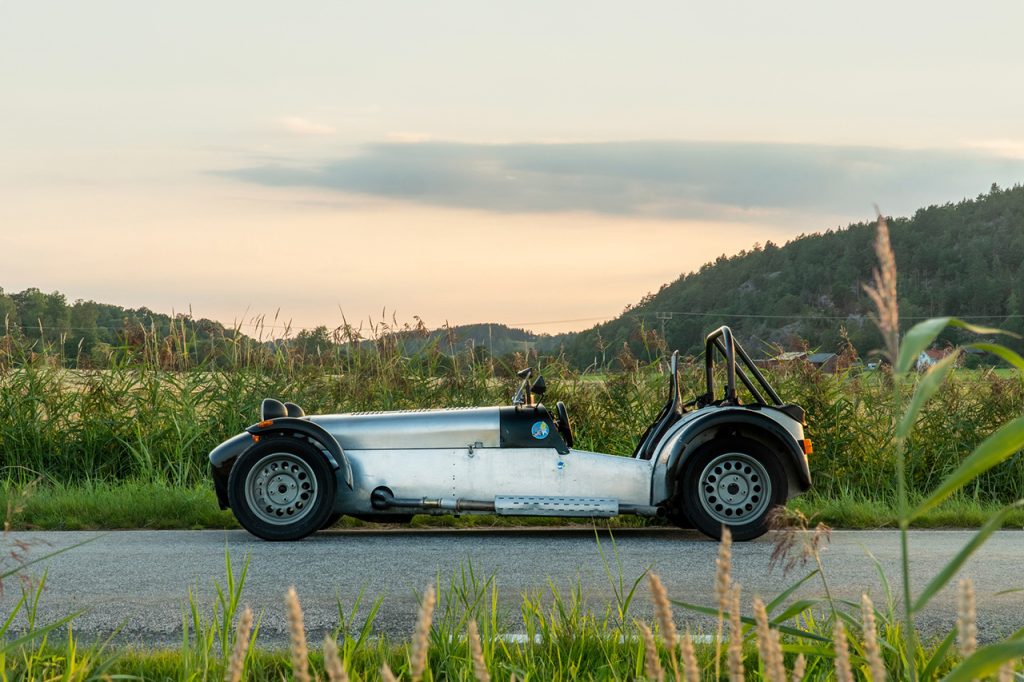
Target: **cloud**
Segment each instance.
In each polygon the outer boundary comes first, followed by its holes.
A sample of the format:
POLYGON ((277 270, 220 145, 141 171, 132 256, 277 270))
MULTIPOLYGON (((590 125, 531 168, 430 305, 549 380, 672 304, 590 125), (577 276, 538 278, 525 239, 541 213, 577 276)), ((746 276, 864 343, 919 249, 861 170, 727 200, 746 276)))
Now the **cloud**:
POLYGON ((312 187, 434 205, 513 213, 585 211, 622 216, 730 219, 810 213, 823 216, 869 214, 873 201, 889 213, 903 213, 931 203, 951 201, 986 190, 993 181, 1009 185, 1024 179, 1024 161, 984 149, 918 150, 867 147, 758 143, 687 142, 667 141, 490 145, 429 142, 376 144, 359 148, 355 154, 308 167, 281 164, 257 165, 220 172, 228 177, 259 185, 312 187))
POLYGON ((336 132, 334 128, 324 124, 315 122, 299 117, 286 117, 281 119, 280 123, 288 131, 300 134, 309 135, 332 135, 336 132))

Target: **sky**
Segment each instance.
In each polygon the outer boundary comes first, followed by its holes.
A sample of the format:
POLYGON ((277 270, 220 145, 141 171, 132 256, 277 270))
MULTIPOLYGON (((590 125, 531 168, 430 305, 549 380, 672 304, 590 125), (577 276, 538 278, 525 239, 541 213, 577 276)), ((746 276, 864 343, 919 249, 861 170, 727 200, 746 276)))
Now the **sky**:
POLYGON ((720 255, 872 218, 875 204, 889 215, 905 215, 924 205, 953 201, 1024 181, 1024 51, 1018 39, 1024 8, 1020 2, 700 3, 670 2, 247 2, 0 1, 0 285, 7 293, 33 287, 78 298, 247 324, 258 314, 298 328, 372 320, 422 318, 428 326, 491 321, 551 333, 588 327, 720 255))

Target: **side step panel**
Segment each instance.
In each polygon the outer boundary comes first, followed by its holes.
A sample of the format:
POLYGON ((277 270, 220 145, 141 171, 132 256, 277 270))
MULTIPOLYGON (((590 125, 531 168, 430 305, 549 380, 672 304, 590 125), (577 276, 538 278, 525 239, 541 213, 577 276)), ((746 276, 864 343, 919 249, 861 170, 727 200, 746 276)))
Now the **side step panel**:
POLYGON ((586 517, 613 517, 619 514, 619 504, 617 499, 605 498, 538 496, 496 496, 494 503, 496 513, 502 515, 540 515, 586 517))

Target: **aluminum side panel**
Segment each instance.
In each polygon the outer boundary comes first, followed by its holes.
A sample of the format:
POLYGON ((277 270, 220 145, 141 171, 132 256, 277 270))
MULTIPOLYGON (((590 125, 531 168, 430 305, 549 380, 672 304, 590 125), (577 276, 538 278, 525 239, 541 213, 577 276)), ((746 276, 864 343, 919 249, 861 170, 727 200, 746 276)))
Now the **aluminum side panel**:
POLYGON ((346 452, 353 450, 386 449, 427 449, 460 448, 479 443, 483 447, 498 447, 500 443, 500 415, 497 407, 483 408, 464 408, 437 410, 416 410, 410 411, 311 416, 308 420, 321 426, 332 434, 346 452))
POLYGON ((336 511, 347 513, 371 513, 370 494, 375 487, 386 486, 398 497, 458 498, 489 501, 500 495, 616 498, 621 504, 650 505, 652 462, 577 450, 563 456, 548 448, 475 448, 471 454, 469 449, 440 448, 407 450, 346 450, 355 479, 355 490, 340 493, 336 511))

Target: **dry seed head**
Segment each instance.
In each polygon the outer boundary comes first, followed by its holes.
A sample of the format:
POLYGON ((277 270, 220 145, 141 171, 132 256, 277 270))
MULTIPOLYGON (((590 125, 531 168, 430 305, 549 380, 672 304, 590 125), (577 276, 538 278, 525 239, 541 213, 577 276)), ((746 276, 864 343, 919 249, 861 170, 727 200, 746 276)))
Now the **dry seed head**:
POLYGON ((327 673, 329 682, 349 682, 349 678, 343 666, 339 656, 337 644, 332 637, 326 636, 323 643, 325 668, 327 673))
POLYGON ((664 678, 664 672, 652 631, 646 624, 638 621, 637 625, 641 633, 644 642, 645 660, 644 670, 646 679, 656 682, 663 682, 664 678))
POLYGON ((973 583, 971 578, 960 579, 958 593, 958 613, 957 620, 958 642, 962 657, 970 656, 977 649, 976 607, 973 583))
POLYGON ((889 232, 886 220, 879 213, 877 224, 877 232, 875 250, 880 265, 873 271, 873 281, 871 285, 865 285, 864 289, 875 305, 878 314, 870 314, 882 334, 891 362, 896 363, 898 356, 899 330, 898 307, 896 283, 897 277, 896 264, 889 237, 889 232))
POLYGON ((381 670, 381 678, 382 682, 397 682, 397 679, 386 662, 383 662, 381 670))
POLYGON ((867 660, 872 682, 885 682, 886 676, 884 664, 882 660, 879 643, 877 637, 877 629, 873 604, 867 593, 862 593, 861 605, 862 617, 862 625, 865 655, 867 660))
POLYGON ((803 653, 800 653, 794 663, 794 666, 791 678, 793 682, 802 682, 806 671, 806 659, 803 653))
POLYGON ((253 619, 253 611, 247 606, 240 615, 236 628, 235 641, 225 678, 226 682, 239 682, 242 678, 246 656, 248 649, 253 619))
POLYGON ((744 678, 743 653, 743 637, 741 615, 741 586, 735 583, 730 591, 729 620, 730 627, 728 653, 728 666, 730 682, 743 682, 744 678))
POLYGON ((721 643, 724 623, 723 619, 724 613, 727 609, 727 602, 730 596, 731 576, 731 531, 723 524, 718 556, 716 562, 715 593, 718 609, 716 626, 715 675, 715 680, 720 678, 721 643))
POLYGON ((785 673, 782 656, 781 645, 778 633, 770 629, 766 608, 763 602, 759 597, 755 597, 753 603, 757 634, 757 642, 764 669, 769 682, 785 682, 785 673))
POLYGON ((701 679, 701 673, 699 665, 697 661, 694 644, 688 629, 682 637, 680 646, 683 665, 684 679, 688 682, 699 682, 701 679))
POLYGON ((308 664, 308 652, 304 627, 304 616, 294 586, 289 588, 286 597, 287 616, 290 634, 290 649, 292 664, 293 676, 297 682, 311 682, 308 664))
POLYGON ((468 637, 472 658, 474 673, 477 682, 490 682, 490 678, 483 652, 481 640, 477 624, 475 620, 470 620, 468 627, 468 637))
POLYGON ((675 624, 670 603, 667 596, 667 592, 659 577, 653 573, 649 573, 649 580, 652 599, 661 634, 667 648, 674 658, 678 642, 675 624))
POLYGON ((835 668, 837 682, 853 682, 853 676, 850 663, 849 651, 845 628, 842 621, 837 619, 833 628, 833 642, 835 654, 834 664, 835 668))
POLYGON ((429 643, 429 635, 432 623, 433 613, 436 602, 436 593, 432 584, 427 587, 423 597, 413 638, 410 662, 411 678, 412 682, 420 682, 426 666, 429 643))

